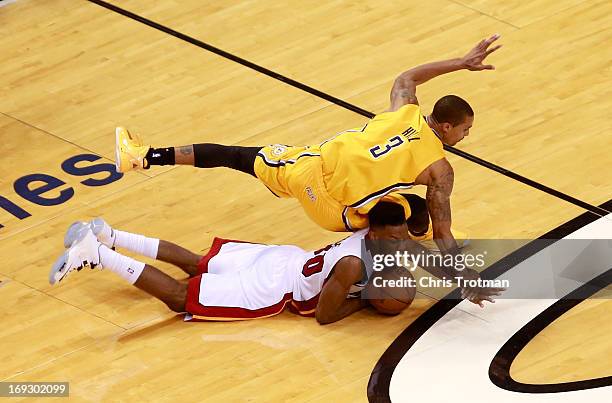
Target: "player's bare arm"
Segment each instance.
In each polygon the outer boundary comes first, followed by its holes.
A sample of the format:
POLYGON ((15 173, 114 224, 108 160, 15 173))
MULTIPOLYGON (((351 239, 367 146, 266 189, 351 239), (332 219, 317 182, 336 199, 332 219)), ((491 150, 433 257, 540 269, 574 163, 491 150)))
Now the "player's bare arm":
POLYGON ((458 253, 458 247, 451 231, 451 217, 450 196, 452 192, 454 180, 454 172, 451 166, 445 158, 443 158, 433 163, 416 178, 415 183, 427 186, 426 199, 433 230, 434 239, 441 251, 445 253, 458 253))
MULTIPOLYGON (((466 268, 459 270, 453 267, 442 266, 442 267, 430 263, 436 260, 427 258, 422 261, 429 264, 422 264, 421 267, 429 273, 441 279, 450 279, 454 281, 459 277, 465 280, 475 280, 480 278, 480 274, 475 270, 470 268, 466 268)), ((493 287, 463 287, 461 290, 461 296, 469 301, 484 308, 484 301, 494 303, 494 297, 499 296, 504 289, 493 287)), ((417 242, 410 240, 403 240, 404 247, 410 254, 426 256, 432 253, 429 250, 417 242)))
POLYGON ((395 81, 391 93, 391 105, 388 111, 395 111, 404 105, 409 104, 418 105, 418 100, 416 96, 416 87, 417 85, 413 78, 409 75, 400 75, 395 81))
POLYGON ((346 299, 351 286, 361 280, 363 276, 363 265, 362 260, 354 256, 346 256, 337 262, 330 277, 327 281, 322 289, 316 309, 315 314, 316 320, 321 324, 327 324, 332 323, 344 318, 361 309, 367 305, 367 301, 361 298, 346 299))
POLYGON ((420 65, 404 72, 397 77, 394 83, 391 93, 391 103, 389 111, 395 111, 404 105, 409 104, 414 104, 418 105, 418 100, 416 96, 416 87, 438 76, 452 72, 466 69, 472 71, 493 70, 495 66, 483 64, 484 59, 489 55, 501 47, 503 45, 490 46, 501 37, 498 33, 488 38, 481 41, 463 57, 434 62, 420 65))

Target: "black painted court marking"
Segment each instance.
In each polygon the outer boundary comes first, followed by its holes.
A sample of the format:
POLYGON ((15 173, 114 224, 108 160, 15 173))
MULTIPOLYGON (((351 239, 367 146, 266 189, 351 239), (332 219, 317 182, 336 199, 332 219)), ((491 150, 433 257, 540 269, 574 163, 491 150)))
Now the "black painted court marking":
MULTIPOLYGON (((261 73, 345 108, 371 119, 375 114, 359 107, 292 79, 206 43, 153 21, 102 0, 86 0, 88 1, 175 37, 261 73)), ((517 181, 592 212, 600 216, 604 216, 611 213, 599 207, 591 204, 554 189, 473 155, 450 146, 444 145, 445 150, 517 181)))
POLYGON ((489 378, 497 386, 506 390, 524 393, 557 393, 603 387, 612 385, 612 376, 559 383, 539 384, 532 384, 520 382, 513 379, 510 373, 511 366, 518 355, 531 340, 558 318, 583 301, 612 283, 612 268, 588 282, 553 304, 534 318, 508 340, 497 353, 491 363, 489 370, 489 378))
MULTIPOLYGON (((456 289, 430 307, 405 329, 391 344, 379 359, 371 373, 367 389, 367 397, 370 402, 390 402, 389 389, 393 372, 403 357, 425 332, 463 300, 459 296, 460 291, 456 289)), ((598 216, 590 212, 586 212, 539 237, 540 242, 531 242, 513 252, 480 273, 483 279, 492 279, 496 278, 558 240, 597 220, 598 216), (549 239, 549 243, 540 241, 549 239)), ((612 376, 596 380, 592 383, 583 383, 570 385, 570 387, 586 388, 612 385, 612 376)), ((499 385, 507 385, 508 390, 516 389, 526 392, 525 388, 530 388, 530 386, 523 386, 512 383, 509 378, 504 378, 503 374, 494 376, 499 379, 499 385)), ((600 276, 588 283, 590 287, 595 284, 602 288, 606 286, 601 279, 605 278, 609 280, 610 276, 609 272, 604 276, 600 276)), ((608 210, 612 209, 612 199, 599 207, 608 210)), ((563 391, 568 385, 557 387, 556 391, 563 391)), ((545 318, 544 313, 538 316, 540 322, 545 318)), ((537 393, 552 390, 540 389, 535 391, 537 393)), ((500 368, 497 361, 493 370, 500 368)), ((578 297, 589 297, 577 293, 578 297)), ((562 299, 568 300, 571 294, 562 299)), ((562 301, 557 307, 564 306, 562 301)), ((551 322, 556 318, 549 318, 551 322)), ((535 336, 534 332, 529 333, 535 336)))

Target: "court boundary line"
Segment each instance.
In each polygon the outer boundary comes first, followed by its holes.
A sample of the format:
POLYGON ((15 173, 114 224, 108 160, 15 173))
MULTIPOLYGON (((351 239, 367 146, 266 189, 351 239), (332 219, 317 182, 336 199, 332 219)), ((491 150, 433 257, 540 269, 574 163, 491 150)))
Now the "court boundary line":
MULTIPOLYGON (((87 0, 87 1, 136 21, 213 53, 294 87, 364 116, 371 119, 375 114, 357 106, 271 70, 180 32, 102 0, 87 0)), ((555 197, 575 205, 602 217, 611 212, 540 183, 476 156, 448 145, 444 145, 444 150, 491 170, 555 197)))

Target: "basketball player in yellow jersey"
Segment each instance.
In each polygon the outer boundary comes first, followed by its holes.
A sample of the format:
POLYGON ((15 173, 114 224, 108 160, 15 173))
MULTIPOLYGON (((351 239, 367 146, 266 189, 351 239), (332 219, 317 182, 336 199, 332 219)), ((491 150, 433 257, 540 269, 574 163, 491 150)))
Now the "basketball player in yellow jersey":
POLYGON ((258 178, 278 197, 296 197, 309 217, 322 227, 334 231, 352 231, 367 227, 367 212, 380 200, 392 201, 403 205, 407 217, 411 216, 409 202, 397 191, 417 185, 427 185, 427 206, 432 223, 434 239, 442 251, 455 252, 458 246, 451 232, 451 212, 449 200, 453 185, 454 176, 452 168, 445 158, 443 144, 454 145, 468 135, 474 119, 473 110, 467 102, 457 96, 449 95, 437 101, 430 116, 423 116, 416 95, 417 86, 437 76, 462 69, 477 71, 494 69, 492 65, 483 65, 485 58, 501 46, 491 46, 500 36, 495 34, 479 43, 463 57, 425 64, 411 69, 398 76, 392 88, 390 109, 376 116, 360 129, 348 130, 319 145, 300 147, 277 145, 262 147, 225 146, 216 144, 196 144, 174 148, 150 148, 123 128, 116 129, 116 163, 118 172, 125 172, 134 168, 148 168, 152 165, 167 165, 180 164, 206 168, 213 167, 228 167, 248 173, 258 178))

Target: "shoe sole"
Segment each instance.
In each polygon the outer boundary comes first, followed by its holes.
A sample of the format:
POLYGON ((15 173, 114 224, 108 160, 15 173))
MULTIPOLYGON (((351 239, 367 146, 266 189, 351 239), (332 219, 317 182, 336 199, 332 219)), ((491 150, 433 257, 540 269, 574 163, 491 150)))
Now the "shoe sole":
POLYGON ((65 234, 64 241, 64 247, 67 249, 73 245, 77 239, 81 230, 90 224, 86 222, 77 221, 72 224, 68 229, 65 234))
POLYGON ((119 173, 123 173, 121 164, 120 151, 120 145, 121 147, 120 140, 120 128, 117 127, 115 132, 116 136, 116 146, 115 151, 116 157, 115 161, 116 171, 119 173))
POLYGON ((80 241, 84 236, 81 232, 82 228, 90 227, 93 233, 97 239, 104 226, 104 220, 98 217, 90 222, 83 222, 79 221, 75 222, 70 226, 66 232, 64 239, 64 247, 67 249, 71 247, 76 241, 80 241))
POLYGON ((65 251, 55 262, 52 266, 51 270, 49 274, 49 282, 52 286, 53 285, 57 282, 61 281, 65 276, 65 275, 58 279, 56 278, 56 274, 64 267, 68 258, 68 251, 65 251))
MULTIPOLYGON (((75 222, 68 229, 64 239, 64 244, 67 248, 71 247, 74 243, 79 242, 86 236, 87 232, 81 229, 88 227, 88 223, 80 222, 75 222)), ((65 277, 67 273, 63 274, 58 280, 57 275, 65 265, 69 256, 69 252, 67 249, 53 264, 49 274, 49 283, 52 285, 60 281, 65 277)))
MULTIPOLYGON (((96 237, 100 243, 114 250, 114 245, 109 244, 109 240, 105 241, 100 240, 100 234, 103 230, 106 224, 102 218, 98 217, 91 221, 89 225, 93 233, 96 237)), ((111 241, 114 234, 114 231, 111 226, 110 233, 111 241)))

